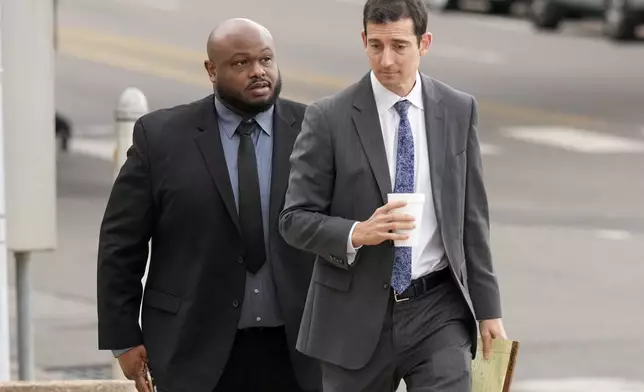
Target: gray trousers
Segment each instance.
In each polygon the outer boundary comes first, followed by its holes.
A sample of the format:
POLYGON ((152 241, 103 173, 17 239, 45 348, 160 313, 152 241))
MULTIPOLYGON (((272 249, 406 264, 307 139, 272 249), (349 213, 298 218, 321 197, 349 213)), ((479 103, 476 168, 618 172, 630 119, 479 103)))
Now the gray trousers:
POLYGON ((471 392, 471 347, 475 323, 464 299, 453 281, 449 279, 439 284, 420 297, 397 303, 391 298, 388 307, 379 342, 373 356, 364 368, 357 370, 349 370, 325 362, 321 363, 324 392, 395 392, 403 378, 409 392, 471 392))

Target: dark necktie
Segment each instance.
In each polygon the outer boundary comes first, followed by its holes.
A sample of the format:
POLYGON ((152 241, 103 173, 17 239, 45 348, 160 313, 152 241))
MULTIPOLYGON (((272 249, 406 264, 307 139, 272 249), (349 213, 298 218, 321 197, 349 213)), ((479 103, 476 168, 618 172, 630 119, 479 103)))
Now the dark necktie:
POLYGON ((245 258, 248 271, 255 274, 260 268, 266 259, 262 216, 260 191, 256 155, 253 141, 251 136, 256 127, 255 119, 249 119, 241 122, 237 129, 240 140, 238 151, 238 174, 239 214, 240 224, 245 252, 245 258))

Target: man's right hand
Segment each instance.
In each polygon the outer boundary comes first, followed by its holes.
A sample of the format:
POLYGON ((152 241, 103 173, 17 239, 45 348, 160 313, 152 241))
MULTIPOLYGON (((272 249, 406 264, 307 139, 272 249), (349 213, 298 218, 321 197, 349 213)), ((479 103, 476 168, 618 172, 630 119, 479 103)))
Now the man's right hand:
POLYGON ((357 248, 364 245, 377 245, 387 240, 407 240, 409 235, 393 233, 397 230, 409 230, 415 227, 413 216, 394 212, 392 210, 403 207, 407 204, 403 201, 390 202, 376 210, 370 218, 366 221, 360 222, 356 225, 351 238, 353 247, 357 248))
POLYGON ((135 385, 138 392, 152 392, 152 388, 147 381, 147 362, 148 364, 147 351, 143 345, 139 345, 120 355, 118 358, 119 363, 126 378, 135 382, 135 385))

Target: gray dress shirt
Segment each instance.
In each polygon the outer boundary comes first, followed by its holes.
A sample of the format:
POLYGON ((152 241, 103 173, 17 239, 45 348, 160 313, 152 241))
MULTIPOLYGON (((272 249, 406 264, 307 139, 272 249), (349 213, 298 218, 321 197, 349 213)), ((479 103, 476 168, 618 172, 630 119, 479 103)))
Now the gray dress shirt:
MULTIPOLYGON (((245 294, 238 326, 240 329, 252 327, 270 327, 283 325, 283 323, 271 270, 270 257, 255 275, 247 271, 246 280, 245 294)), ((264 236, 265 238, 266 254, 269 255, 268 244, 269 233, 268 220, 271 182, 273 141, 272 133, 274 108, 272 106, 268 111, 258 114, 255 118, 258 125, 253 135, 257 160, 264 236)), ((239 135, 235 132, 242 119, 239 115, 231 111, 215 97, 215 102, 221 139, 235 201, 238 209, 238 188, 237 159, 239 140, 239 135)), ((113 350, 113 355, 117 357, 130 349, 113 350)))

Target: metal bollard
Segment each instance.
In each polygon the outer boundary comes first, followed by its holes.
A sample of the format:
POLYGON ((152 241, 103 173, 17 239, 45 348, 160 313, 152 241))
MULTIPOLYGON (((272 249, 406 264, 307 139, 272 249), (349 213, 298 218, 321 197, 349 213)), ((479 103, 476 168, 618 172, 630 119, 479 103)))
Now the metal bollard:
MULTIPOLYGON (((123 91, 119 98, 115 113, 115 132, 116 144, 114 154, 114 178, 116 178, 127 157, 127 152, 132 144, 134 124, 138 119, 149 111, 147 99, 141 90, 133 87, 129 87, 123 91)), ((115 358, 112 363, 112 378, 118 380, 126 380, 119 364, 118 359, 115 358)), ((142 283, 144 286, 147 277, 147 265, 142 283)))
POLYGON ((114 179, 117 176, 119 171, 126 159, 127 152, 132 144, 133 130, 135 122, 149 110, 147 100, 142 91, 133 87, 129 87, 123 91, 119 98, 115 113, 115 134, 116 138, 115 161, 115 168, 114 179))

